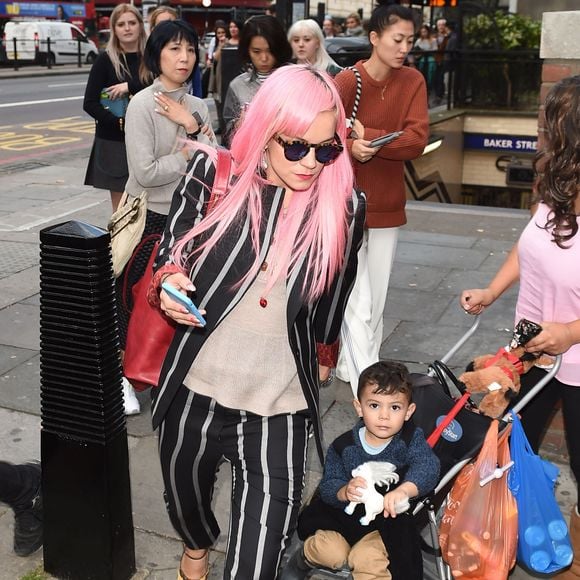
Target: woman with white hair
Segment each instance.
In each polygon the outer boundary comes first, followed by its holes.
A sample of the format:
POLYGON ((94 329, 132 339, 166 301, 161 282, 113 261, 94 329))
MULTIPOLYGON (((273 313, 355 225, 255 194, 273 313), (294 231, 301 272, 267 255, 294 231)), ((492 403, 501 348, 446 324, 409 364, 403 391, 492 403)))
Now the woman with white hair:
POLYGON ((288 39, 292 47, 294 58, 298 64, 308 64, 317 69, 325 71, 333 76, 339 73, 342 69, 329 55, 325 48, 324 39, 321 28, 315 20, 311 19, 306 19, 295 22, 288 31, 288 39))

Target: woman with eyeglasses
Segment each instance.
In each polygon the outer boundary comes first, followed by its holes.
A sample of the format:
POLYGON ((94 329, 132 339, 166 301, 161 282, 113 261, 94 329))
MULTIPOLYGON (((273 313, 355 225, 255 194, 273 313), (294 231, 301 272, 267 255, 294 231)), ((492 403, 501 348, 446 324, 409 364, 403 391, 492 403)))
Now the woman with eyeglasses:
POLYGON ((357 62, 354 70, 345 70, 334 77, 348 116, 352 118, 357 92, 361 98, 352 130, 346 145, 352 157, 358 184, 368 197, 368 207, 365 237, 359 256, 359 269, 354 289, 347 308, 342 333, 342 346, 336 372, 338 378, 349 383, 356 397, 360 372, 379 360, 379 351, 383 336, 383 316, 392 265, 396 250, 399 227, 406 223, 404 168, 405 163, 420 156, 427 144, 429 121, 425 80, 419 71, 404 65, 406 58, 413 45, 415 35, 414 14, 411 9, 396 4, 377 6, 372 12, 368 26, 372 52, 369 59, 357 62), (372 146, 370 141, 397 131, 397 138, 381 146, 372 146), (356 72, 360 77, 361 89, 359 93, 356 72))
POLYGON ((342 144, 346 136, 344 111, 331 77, 308 66, 290 65, 274 72, 265 82, 246 111, 231 144, 231 171, 221 184, 227 184, 226 195, 211 198, 217 151, 196 144, 186 175, 176 189, 156 263, 156 271, 150 291, 150 301, 179 324, 165 360, 152 406, 153 427, 159 429, 159 449, 169 515, 184 544, 179 577, 192 580, 208 577, 208 552, 221 534, 211 504, 217 467, 225 459, 232 465, 231 523, 223 579, 275 578, 284 551, 294 531, 301 502, 308 438, 311 431, 322 460, 321 426, 316 342, 332 344, 339 334, 345 304, 356 274, 357 252, 362 236, 365 210, 364 196, 353 189, 353 170, 342 144), (205 319, 205 325, 161 288, 162 282, 191 297, 205 319))
POLYGON ((240 60, 246 70, 232 80, 228 88, 224 102, 223 111, 224 130, 223 139, 223 145, 229 145, 236 124, 245 108, 250 102, 262 84, 275 69, 290 62, 292 57, 292 51, 282 24, 275 17, 266 15, 250 17, 244 24, 240 36, 238 51, 240 60))

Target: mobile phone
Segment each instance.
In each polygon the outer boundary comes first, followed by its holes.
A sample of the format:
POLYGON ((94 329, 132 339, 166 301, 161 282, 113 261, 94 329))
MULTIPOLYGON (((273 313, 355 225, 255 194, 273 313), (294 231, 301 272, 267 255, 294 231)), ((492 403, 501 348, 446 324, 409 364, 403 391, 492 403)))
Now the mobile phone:
POLYGON ((403 134, 403 131, 397 131, 390 133, 373 140, 370 143, 370 147, 379 147, 384 145, 396 139, 403 134))
POLYGON ((204 122, 200 114, 196 111, 192 113, 192 115, 198 124, 199 128, 203 127, 205 123, 204 122))
POLYGON ((207 325, 205 320, 197 308, 191 300, 191 299, 169 284, 164 282, 162 285, 162 289, 166 291, 170 296, 174 300, 182 305, 192 314, 196 317, 202 326, 207 325))

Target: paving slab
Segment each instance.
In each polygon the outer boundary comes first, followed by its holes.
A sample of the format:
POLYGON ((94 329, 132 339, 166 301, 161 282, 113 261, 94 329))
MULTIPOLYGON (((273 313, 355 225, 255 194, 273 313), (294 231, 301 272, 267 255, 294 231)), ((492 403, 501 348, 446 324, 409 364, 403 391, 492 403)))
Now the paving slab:
POLYGON ((0 459, 7 461, 16 463, 39 460, 40 458, 40 417, 35 414, 24 413, 10 410, 0 406, 0 422, 2 435, 0 438, 0 459))
MULTIPOLYGON (((410 322, 404 321, 398 327, 397 332, 389 337, 383 342, 380 352, 381 357, 394 359, 406 363, 417 363, 423 365, 428 365, 435 359, 439 359, 452 349, 463 335, 468 327, 463 328, 446 324, 427 324, 419 322, 410 322)), ((511 334, 504 330, 500 331, 484 326, 478 329, 476 333, 457 353, 453 358, 454 363, 464 367, 475 356, 491 352, 496 352, 499 347, 507 343, 511 334)))
MULTIPOLYGON (((39 266, 33 266, 33 267, 25 269, 4 277, 0 277, 0 309, 24 300, 31 297, 36 296, 38 301, 39 285, 39 266)), ((31 301, 27 304, 33 304, 31 301)))
POLYGON ((395 259, 395 263, 389 281, 389 289, 396 288, 402 289, 417 288, 429 292, 437 289, 445 277, 449 274, 450 270, 440 267, 422 266, 400 262, 395 259))
POLYGON ((39 307, 28 304, 21 304, 19 303, 0 310, 0 345, 9 345, 34 350, 39 350, 40 325, 40 311, 39 307))
POLYGON ((457 248, 449 246, 442 247, 419 243, 413 243, 403 242, 398 245, 397 249, 396 260, 400 262, 434 267, 453 268, 476 269, 488 258, 489 253, 485 250, 475 250, 467 248, 457 248))
MULTIPOLYGON (((470 270, 453 270, 446 274, 439 284, 434 289, 436 293, 440 294, 449 293, 457 298, 457 304, 459 304, 459 298, 463 290, 475 288, 484 288, 488 286, 494 273, 470 270)), ((503 297, 517 294, 517 285, 504 293, 503 297)), ((430 288, 424 288, 426 291, 430 288)))
POLYGON ((448 246, 456 248, 471 248, 475 246, 478 238, 474 236, 464 236, 414 231, 404 227, 400 229, 399 238, 399 242, 412 243, 418 243, 439 246, 448 246))
POLYGON ((30 349, 24 349, 11 346, 0 345, 0 376, 8 373, 25 362, 31 359, 38 354, 38 351, 30 349))
POLYGON ((39 263, 39 248, 38 243, 28 243, 0 241, 0 278, 5 278, 11 275, 25 270, 39 263))
POLYGON ((40 415, 40 356, 37 355, 0 376, 0 407, 37 415, 40 415))
POLYGON ((403 320, 420 321, 427 323, 439 320, 441 314, 450 304, 454 298, 448 294, 438 294, 417 289, 412 290, 396 288, 390 288, 388 292, 387 297, 385 312, 391 317, 403 320))

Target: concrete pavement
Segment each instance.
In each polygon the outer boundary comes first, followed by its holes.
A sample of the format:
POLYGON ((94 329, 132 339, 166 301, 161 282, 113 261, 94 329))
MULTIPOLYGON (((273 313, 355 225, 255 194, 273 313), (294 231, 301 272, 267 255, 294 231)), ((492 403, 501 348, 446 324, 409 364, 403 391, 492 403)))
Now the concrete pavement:
MULTIPOLYGON (((0 459, 19 462, 39 457, 40 402, 39 397, 39 296, 38 231, 48 225, 74 219, 105 226, 110 213, 108 193, 82 185, 87 155, 68 159, 64 157, 56 164, 27 168, 0 177, 0 459)), ((458 340, 472 320, 459 309, 457 297, 461 289, 485 284, 501 262, 527 221, 527 212, 413 202, 409 204, 409 224, 402 230, 388 298, 382 356, 402 360, 413 370, 425 371, 429 361, 440 357, 458 340)), ((180 543, 168 520, 161 494, 162 486, 156 448, 156 436, 151 432, 148 394, 139 394, 143 414, 127 419, 138 573, 136 577, 157 580, 174 579, 181 550, 180 543)), ((487 312, 476 335, 451 361, 452 367, 461 368, 475 355, 494 351, 507 341, 512 323, 515 294, 511 292, 487 312)), ((41 565, 42 552, 25 559, 14 556, 11 548, 13 519, 11 511, 0 505, 0 580, 14 580, 41 565)), ((328 443, 355 420, 348 386, 338 381, 322 393, 326 439, 328 443)), ((557 496, 567 517, 576 498, 574 486, 560 449, 545 449, 563 467, 557 496)), ((215 505, 223 530, 227 532, 229 481, 227 465, 219 473, 215 505)), ((220 579, 226 540, 223 535, 212 552, 212 580, 220 579)), ((307 496, 312 492, 321 474, 321 468, 311 448, 308 465, 307 496)), ((518 569, 512 576, 518 579, 530 577, 518 569)))

